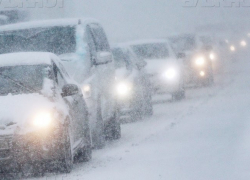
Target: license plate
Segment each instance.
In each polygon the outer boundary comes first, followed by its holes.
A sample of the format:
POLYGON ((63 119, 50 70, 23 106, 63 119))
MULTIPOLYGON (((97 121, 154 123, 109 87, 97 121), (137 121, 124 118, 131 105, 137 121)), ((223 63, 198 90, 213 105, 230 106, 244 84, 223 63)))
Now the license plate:
POLYGON ((9 148, 8 143, 7 141, 0 141, 0 149, 8 149, 9 148))

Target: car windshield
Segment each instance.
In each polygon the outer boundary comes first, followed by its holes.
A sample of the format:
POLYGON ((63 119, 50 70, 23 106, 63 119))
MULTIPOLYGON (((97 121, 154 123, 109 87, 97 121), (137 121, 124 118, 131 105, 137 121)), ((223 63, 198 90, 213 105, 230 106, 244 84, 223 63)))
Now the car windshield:
POLYGON ((118 48, 114 48, 113 50, 112 48, 112 51, 114 59, 115 66, 117 69, 120 68, 125 67, 129 67, 131 64, 129 55, 123 52, 122 49, 118 48))
POLYGON ((148 44, 136 45, 132 46, 132 48, 135 53, 139 59, 161 59, 169 57, 169 51, 165 43, 151 43, 153 44, 148 44))
POLYGON ((196 40, 195 36, 189 35, 191 36, 188 36, 176 37, 170 38, 171 45, 173 49, 176 53, 188 51, 191 51, 195 49, 196 47, 196 40))
POLYGON ((20 94, 39 93, 43 88, 43 83, 44 79, 46 76, 46 71, 48 71, 49 66, 47 65, 19 65, 21 66, 0 67, 0 96, 4 96, 10 94, 17 95, 15 94, 20 94))
POLYGON ((71 53, 75 52, 76 47, 75 32, 75 27, 68 26, 66 27, 60 27, 44 28, 28 29, 9 32, 4 33, 0 34, 0 54, 6 53, 17 52, 37 51, 40 52, 51 52, 59 55, 62 54, 71 53))

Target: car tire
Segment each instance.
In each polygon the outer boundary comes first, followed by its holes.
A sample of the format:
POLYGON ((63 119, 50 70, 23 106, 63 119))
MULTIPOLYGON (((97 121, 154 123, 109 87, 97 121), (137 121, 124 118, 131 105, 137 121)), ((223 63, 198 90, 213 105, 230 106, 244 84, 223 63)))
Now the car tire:
POLYGON ((65 173, 70 173, 72 171, 73 165, 73 157, 71 147, 71 143, 69 127, 66 127, 65 130, 63 140, 64 141, 62 145, 63 155, 63 156, 60 163, 61 163, 60 166, 60 172, 65 173))
POLYGON ((92 130, 92 145, 94 149, 102 149, 105 145, 105 129, 103 120, 102 115, 101 98, 101 96, 99 96, 97 102, 96 114, 97 116, 95 129, 92 130))
POLYGON ((185 90, 181 90, 172 94, 172 100, 177 101, 181 100, 185 98, 185 90))
POLYGON ((92 147, 90 146, 84 146, 86 147, 82 148, 78 154, 78 162, 87 162, 91 160, 92 158, 92 147))
POLYGON ((121 130, 120 117, 120 113, 118 109, 117 108, 113 118, 111 120, 106 126, 105 131, 106 139, 109 140, 116 140, 121 138, 121 130))
POLYGON ((152 99, 152 95, 149 95, 145 96, 144 106, 143 113, 144 115, 148 117, 153 115, 153 106, 152 99))

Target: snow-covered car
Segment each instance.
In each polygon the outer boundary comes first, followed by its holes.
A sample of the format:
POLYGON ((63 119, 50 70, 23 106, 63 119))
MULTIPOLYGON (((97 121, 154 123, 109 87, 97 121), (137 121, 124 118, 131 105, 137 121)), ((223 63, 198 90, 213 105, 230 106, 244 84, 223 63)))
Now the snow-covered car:
POLYGON ((177 57, 182 57, 183 59, 183 63, 185 67, 185 78, 186 84, 204 85, 208 85, 214 82, 213 74, 213 61, 214 61, 216 57, 218 62, 218 56, 215 52, 213 45, 212 39, 209 37, 204 35, 186 34, 185 35, 181 35, 169 38, 172 47, 177 57))
POLYGON ((30 167, 34 165, 34 169, 41 168, 51 163, 58 163, 59 169, 63 172, 71 172, 74 157, 83 160, 90 160, 92 151, 88 115, 86 104, 80 89, 68 75, 65 71, 58 57, 52 53, 32 52, 26 52, 24 53, 13 53, 0 55, 0 151, 0 171, 7 167, 11 167, 11 170, 21 171, 25 173, 29 172, 30 167))
POLYGON ((121 114, 121 119, 125 119, 135 120, 144 116, 152 115, 153 113, 152 97, 151 92, 147 89, 151 86, 147 75, 145 70, 146 62, 137 58, 130 50, 127 46, 117 45, 112 48, 116 71, 116 90, 119 107, 121 114))
POLYGON ((118 112, 116 104, 115 95, 113 92, 113 88, 115 81, 115 72, 111 50, 105 33, 99 22, 93 19, 58 19, 56 20, 50 20, 21 23, 10 25, 2 26, 0 30, 0 46, 1 44, 0 54, 4 53, 24 51, 38 51, 51 52, 59 56, 63 63, 67 71, 74 80, 81 85, 82 89, 90 114, 90 120, 92 143, 95 148, 102 148, 105 144, 105 138, 114 139, 118 139, 121 135, 121 131, 118 112))
POLYGON ((182 62, 178 60, 172 50, 168 45, 168 41, 155 39, 156 40, 147 40, 131 42, 127 43, 132 51, 136 54, 137 58, 144 60, 147 64, 145 68, 150 78, 151 88, 147 88, 154 93, 159 94, 170 93, 173 99, 178 100, 185 98, 184 80, 183 75, 184 75, 183 70, 182 62))

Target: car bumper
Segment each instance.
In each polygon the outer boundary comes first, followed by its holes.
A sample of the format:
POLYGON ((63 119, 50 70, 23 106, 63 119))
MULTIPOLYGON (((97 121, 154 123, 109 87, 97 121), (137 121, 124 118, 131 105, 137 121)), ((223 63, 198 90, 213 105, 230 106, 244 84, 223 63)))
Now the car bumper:
POLYGON ((201 83, 212 77, 212 71, 208 69, 196 69, 194 70, 190 70, 187 76, 186 84, 195 83, 201 83))
POLYGON ((151 79, 150 77, 151 89, 154 95, 155 94, 169 94, 167 93, 171 94, 176 92, 179 91, 180 87, 180 79, 173 80, 169 80, 162 78, 156 77, 152 77, 151 79))
POLYGON ((5 148, 0 149, 0 166, 6 164, 6 165, 10 164, 14 162, 22 164, 28 161, 37 162, 59 160, 62 155, 62 144, 63 140, 62 138, 62 134, 55 131, 52 134, 45 136, 40 135, 36 133, 31 133, 23 135, 13 136, 1 136, 0 139, 1 143, 7 143, 5 148))

